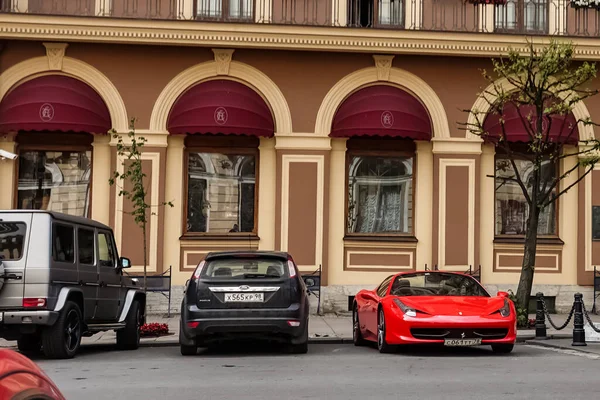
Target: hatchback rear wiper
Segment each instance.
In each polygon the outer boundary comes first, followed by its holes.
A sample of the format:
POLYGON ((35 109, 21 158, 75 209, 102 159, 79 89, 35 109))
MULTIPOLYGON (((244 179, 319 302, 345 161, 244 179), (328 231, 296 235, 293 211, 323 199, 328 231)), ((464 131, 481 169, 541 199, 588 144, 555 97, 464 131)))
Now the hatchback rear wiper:
POLYGON ((270 274, 243 274, 244 278, 278 278, 282 277, 280 275, 270 274))

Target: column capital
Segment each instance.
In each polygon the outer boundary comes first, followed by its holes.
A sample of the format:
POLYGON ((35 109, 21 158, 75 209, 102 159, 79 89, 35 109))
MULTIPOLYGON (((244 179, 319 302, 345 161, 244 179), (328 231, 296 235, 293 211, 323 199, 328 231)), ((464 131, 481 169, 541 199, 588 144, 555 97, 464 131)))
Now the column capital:
POLYGON ((167 137, 167 147, 170 148, 179 148, 184 149, 185 147, 185 136, 181 135, 171 135, 167 137))
POLYGON ((274 149, 275 147, 275 138, 271 138, 261 137, 258 139, 260 140, 259 147, 259 151, 262 150, 274 149))
POLYGON ((92 145, 93 147, 104 146, 110 146, 110 144, 112 137, 109 133, 108 135, 94 135, 93 137, 93 141, 92 145))
POLYGON ((346 138, 332 138, 331 141, 331 149, 332 151, 336 151, 345 152, 347 149, 346 143, 348 139, 346 138))

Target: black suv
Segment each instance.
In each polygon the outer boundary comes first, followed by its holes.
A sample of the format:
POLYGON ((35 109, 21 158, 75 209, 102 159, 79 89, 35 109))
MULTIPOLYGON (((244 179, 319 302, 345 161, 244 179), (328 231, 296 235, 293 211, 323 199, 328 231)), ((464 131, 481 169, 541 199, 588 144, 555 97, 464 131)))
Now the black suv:
POLYGON ((197 267, 186 287, 181 309, 181 323, 179 341, 182 355, 193 355, 197 353, 197 348, 205 346, 213 342, 244 337, 275 340, 289 344, 292 353, 306 353, 308 349, 308 330, 309 304, 306 286, 291 255, 285 252, 245 251, 209 253, 197 267))

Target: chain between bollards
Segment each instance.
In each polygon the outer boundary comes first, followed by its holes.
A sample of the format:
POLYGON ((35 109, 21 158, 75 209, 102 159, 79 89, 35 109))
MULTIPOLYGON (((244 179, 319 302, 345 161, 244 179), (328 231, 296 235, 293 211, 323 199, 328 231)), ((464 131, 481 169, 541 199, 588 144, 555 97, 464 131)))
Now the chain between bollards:
POLYGON ((584 321, 583 310, 583 304, 582 299, 583 295, 580 293, 576 293, 574 296, 574 318, 573 339, 572 346, 587 346, 585 339, 584 321))
POLYGON ((535 339, 539 340, 543 339, 547 339, 547 328, 545 322, 545 316, 543 298, 543 293, 539 292, 536 295, 537 300, 536 303, 536 314, 535 331, 536 331, 535 335, 535 339))

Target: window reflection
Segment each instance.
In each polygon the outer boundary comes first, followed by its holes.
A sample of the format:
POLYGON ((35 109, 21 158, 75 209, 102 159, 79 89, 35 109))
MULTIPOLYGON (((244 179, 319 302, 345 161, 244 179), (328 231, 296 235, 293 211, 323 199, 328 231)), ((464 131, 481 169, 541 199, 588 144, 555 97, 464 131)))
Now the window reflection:
MULTIPOLYGON (((527 226, 527 220, 529 213, 529 207, 521 189, 517 182, 505 180, 501 178, 512 178, 516 176, 509 159, 503 155, 496 155, 496 178, 495 182, 496 190, 495 206, 496 210, 496 235, 525 235, 527 226)), ((538 235, 556 235, 556 204, 555 202, 541 211, 539 220, 538 235)), ((515 160, 519 174, 526 185, 530 193, 533 185, 532 180, 533 163, 528 160, 515 160)), ((541 186, 545 182, 555 178, 557 172, 554 164, 548 161, 543 164, 541 186)), ((554 195, 558 192, 555 188, 554 195)))
POLYGON ((17 209, 35 209, 55 211, 77 216, 89 216, 90 188, 91 158, 91 151, 22 151, 19 155, 18 200, 17 209))
POLYGON ((402 157, 360 156, 351 156, 349 166, 348 209, 348 233, 399 233, 404 234, 412 232, 412 199, 413 159, 402 157))
POLYGON ((255 196, 255 155, 237 155, 214 153, 201 153, 191 152, 188 158, 188 195, 187 218, 187 231, 221 234, 240 232, 254 232, 255 196))

